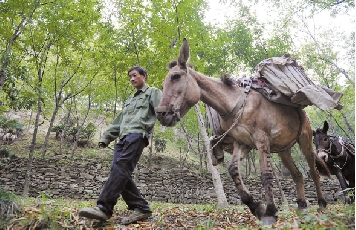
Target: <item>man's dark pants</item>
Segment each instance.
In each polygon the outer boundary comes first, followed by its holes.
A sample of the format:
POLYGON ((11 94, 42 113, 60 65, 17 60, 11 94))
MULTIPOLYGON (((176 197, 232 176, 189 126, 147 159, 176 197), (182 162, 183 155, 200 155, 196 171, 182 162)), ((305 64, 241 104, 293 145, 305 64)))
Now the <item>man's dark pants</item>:
POLYGON ((114 150, 114 156, 109 177, 105 184, 99 197, 97 200, 97 205, 107 216, 112 216, 114 208, 120 195, 122 195, 122 197, 128 206, 129 210, 139 209, 143 212, 150 212, 150 208, 148 203, 141 195, 131 176, 141 155, 143 150, 148 144, 148 139, 141 134, 137 133, 127 135, 116 144, 114 150))

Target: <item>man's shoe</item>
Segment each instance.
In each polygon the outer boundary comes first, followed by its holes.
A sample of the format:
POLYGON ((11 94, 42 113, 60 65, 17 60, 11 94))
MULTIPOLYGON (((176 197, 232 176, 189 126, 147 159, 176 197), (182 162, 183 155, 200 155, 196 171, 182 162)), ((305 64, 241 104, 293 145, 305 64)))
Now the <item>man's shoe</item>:
POLYGON ((126 225, 137 222, 138 221, 143 220, 151 216, 152 216, 152 212, 146 212, 144 213, 138 209, 136 209, 127 217, 122 218, 121 223, 125 225, 126 225))
POLYGON ((105 221, 111 218, 105 214, 100 208, 96 206, 97 207, 91 208, 84 208, 79 211, 79 216, 85 217, 90 219, 94 219, 102 221, 105 221))

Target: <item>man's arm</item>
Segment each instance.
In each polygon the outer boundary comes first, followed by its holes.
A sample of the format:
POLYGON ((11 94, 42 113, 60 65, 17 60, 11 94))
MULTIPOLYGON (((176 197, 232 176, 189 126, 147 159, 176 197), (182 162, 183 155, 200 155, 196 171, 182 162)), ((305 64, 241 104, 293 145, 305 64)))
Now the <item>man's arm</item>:
POLYGON ((122 119, 122 113, 120 113, 113 122, 107 129, 103 134, 99 142, 99 147, 107 147, 109 144, 111 142, 117 138, 118 136, 119 138, 120 131, 120 127, 122 119))

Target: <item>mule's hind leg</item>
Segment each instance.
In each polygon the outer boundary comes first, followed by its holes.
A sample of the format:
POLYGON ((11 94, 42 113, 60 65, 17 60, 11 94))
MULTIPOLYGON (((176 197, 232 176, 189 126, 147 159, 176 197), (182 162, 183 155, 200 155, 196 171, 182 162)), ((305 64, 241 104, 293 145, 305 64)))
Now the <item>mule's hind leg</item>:
POLYGON ((310 176, 312 177, 316 190, 318 201, 319 206, 319 210, 325 208, 327 204, 323 194, 321 186, 319 173, 317 169, 316 170, 315 159, 316 155, 313 148, 312 141, 312 130, 309 123, 306 118, 305 121, 303 126, 304 126, 300 137, 298 141, 298 143, 302 152, 303 153, 308 164, 310 169, 310 176))
POLYGON ((254 216, 255 216, 259 219, 261 219, 265 212, 263 205, 259 202, 254 201, 254 199, 245 186, 242 179, 241 180, 240 172, 239 168, 241 160, 247 155, 250 149, 246 148, 246 146, 240 145, 238 143, 234 143, 233 154, 230 165, 229 166, 229 172, 231 177, 234 182, 237 189, 237 191, 243 204, 247 205, 254 216))
POLYGON ((275 204, 273 192, 273 175, 271 163, 271 159, 270 148, 269 144, 268 137, 264 135, 260 135, 260 138, 256 145, 259 155, 259 160, 261 171, 261 179, 264 189, 265 193, 265 197, 267 205, 265 214, 261 220, 263 225, 276 223, 277 218, 276 214, 278 210, 275 204))
POLYGON ((297 198, 298 209, 303 209, 307 207, 307 204, 305 194, 304 183, 303 176, 299 169, 297 168, 291 155, 291 149, 289 149, 282 152, 279 152, 278 154, 282 162, 287 169, 288 169, 292 176, 294 183, 296 184, 297 198))

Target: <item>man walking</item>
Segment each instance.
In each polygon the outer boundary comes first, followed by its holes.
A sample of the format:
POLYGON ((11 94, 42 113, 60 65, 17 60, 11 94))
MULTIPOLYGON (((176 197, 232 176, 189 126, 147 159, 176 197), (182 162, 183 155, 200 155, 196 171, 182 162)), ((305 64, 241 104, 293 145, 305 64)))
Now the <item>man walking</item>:
POLYGON ((136 185, 131 176, 139 160, 144 148, 148 145, 148 138, 156 122, 155 107, 157 107, 160 101, 162 92, 156 88, 147 86, 146 83, 148 75, 145 69, 139 66, 134 66, 127 72, 131 83, 136 88, 136 92, 124 103, 122 112, 118 116, 103 134, 98 145, 101 149, 107 147, 109 143, 118 138, 120 139, 114 148, 114 156, 110 174, 97 200, 97 206, 93 208, 84 208, 79 211, 79 215, 85 217, 102 221, 106 221, 112 216, 115 206, 120 195, 126 203, 129 210, 134 210, 128 217, 122 218, 122 224, 128 224, 151 217, 152 212, 147 201, 141 195, 136 185))

